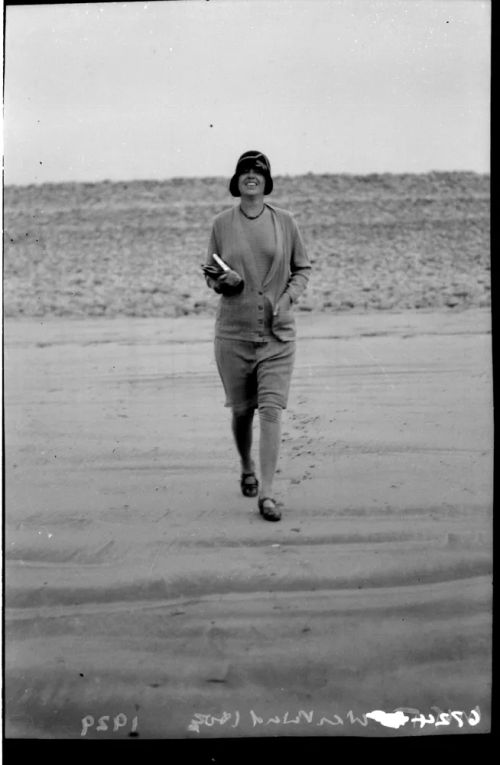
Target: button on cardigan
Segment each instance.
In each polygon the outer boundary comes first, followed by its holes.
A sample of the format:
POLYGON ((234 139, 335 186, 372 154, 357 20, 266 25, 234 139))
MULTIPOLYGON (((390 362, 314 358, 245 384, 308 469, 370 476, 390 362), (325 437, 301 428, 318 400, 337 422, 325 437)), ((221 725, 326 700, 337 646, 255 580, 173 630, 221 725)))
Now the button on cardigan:
POLYGON ((216 253, 235 271, 244 279, 244 288, 238 295, 221 295, 218 303, 214 336, 221 338, 259 342, 265 339, 263 324, 264 301, 268 301, 273 311, 281 296, 286 292, 290 296, 292 303, 289 310, 280 312, 272 319, 271 330, 274 336, 283 341, 295 340, 296 332, 293 305, 305 289, 309 278, 311 267, 300 232, 293 216, 287 211, 265 203, 271 212, 275 230, 276 252, 269 271, 263 281, 259 280, 254 257, 241 222, 239 205, 224 211, 214 217, 208 252, 207 263, 213 263, 212 253, 216 253))

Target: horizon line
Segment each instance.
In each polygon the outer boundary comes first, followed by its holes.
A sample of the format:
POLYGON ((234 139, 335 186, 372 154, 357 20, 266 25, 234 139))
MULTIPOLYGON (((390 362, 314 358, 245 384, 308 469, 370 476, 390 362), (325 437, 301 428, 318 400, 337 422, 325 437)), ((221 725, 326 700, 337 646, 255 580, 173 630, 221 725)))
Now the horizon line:
MULTIPOLYGON (((213 180, 222 180, 226 183, 229 179, 222 175, 209 175, 203 176, 186 175, 182 176, 172 176, 161 178, 110 179, 108 178, 92 180, 54 180, 23 182, 6 182, 4 177, 4 190, 8 188, 23 188, 49 186, 80 185, 117 185, 142 183, 159 184, 182 181, 213 180)), ((417 172, 403 171, 396 172, 392 171, 358 173, 352 172, 310 172, 293 174, 289 173, 273 174, 274 179, 285 179, 311 177, 337 177, 362 178, 414 176, 412 177, 447 175, 472 175, 490 177, 490 171, 485 171, 466 169, 458 170, 430 170, 417 172)))

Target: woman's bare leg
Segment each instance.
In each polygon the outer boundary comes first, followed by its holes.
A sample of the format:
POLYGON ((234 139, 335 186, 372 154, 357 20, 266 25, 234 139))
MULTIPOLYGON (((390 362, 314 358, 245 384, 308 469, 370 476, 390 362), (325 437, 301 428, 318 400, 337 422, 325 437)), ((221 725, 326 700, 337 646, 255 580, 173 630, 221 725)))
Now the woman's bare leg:
POLYGON ((260 496, 273 498, 273 483, 279 456, 281 440, 281 408, 276 406, 263 406, 259 408, 260 424, 260 439, 259 450, 261 474, 261 485, 260 496))
POLYGON ((255 471, 255 465, 251 455, 253 430, 254 409, 238 412, 233 411, 232 416, 232 431, 241 462, 241 469, 242 473, 250 473, 255 471))

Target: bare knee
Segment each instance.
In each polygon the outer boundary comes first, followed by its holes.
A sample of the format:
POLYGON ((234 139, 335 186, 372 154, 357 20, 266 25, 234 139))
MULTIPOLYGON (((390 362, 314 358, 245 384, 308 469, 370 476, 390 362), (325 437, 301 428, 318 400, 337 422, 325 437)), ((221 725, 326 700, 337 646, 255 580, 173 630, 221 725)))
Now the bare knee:
POLYGON ((255 409, 253 408, 233 408, 232 412, 232 416, 233 422, 245 422, 252 421, 254 416, 255 409))
POLYGON ((281 419, 282 409, 280 406, 274 405, 269 405, 265 404, 263 405, 259 405, 259 416, 261 421, 273 423, 279 423, 281 419))

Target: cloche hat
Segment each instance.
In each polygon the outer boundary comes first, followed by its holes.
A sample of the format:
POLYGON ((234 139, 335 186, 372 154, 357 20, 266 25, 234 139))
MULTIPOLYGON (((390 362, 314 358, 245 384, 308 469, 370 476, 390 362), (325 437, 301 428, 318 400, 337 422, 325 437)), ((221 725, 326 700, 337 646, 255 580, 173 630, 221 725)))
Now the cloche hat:
POLYGON ((261 152, 255 150, 251 150, 243 153, 238 159, 234 175, 231 179, 229 186, 230 193, 235 197, 241 196, 238 186, 238 177, 250 167, 253 167, 259 170, 265 178, 265 185, 264 194, 266 195, 271 193, 273 189, 273 180, 271 176, 271 168, 269 160, 266 155, 261 152))

